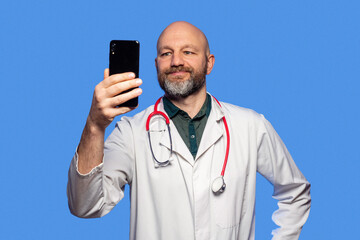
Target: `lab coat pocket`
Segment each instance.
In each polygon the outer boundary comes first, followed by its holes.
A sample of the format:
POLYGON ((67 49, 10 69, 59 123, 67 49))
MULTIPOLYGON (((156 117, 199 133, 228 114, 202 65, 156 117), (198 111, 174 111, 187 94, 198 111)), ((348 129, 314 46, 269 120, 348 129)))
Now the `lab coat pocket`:
POLYGON ((215 213, 214 213, 216 225, 223 229, 227 229, 237 227, 240 223, 242 208, 242 201, 239 201, 237 196, 236 191, 229 189, 231 185, 227 185, 225 191, 221 194, 213 197, 214 207, 215 213))

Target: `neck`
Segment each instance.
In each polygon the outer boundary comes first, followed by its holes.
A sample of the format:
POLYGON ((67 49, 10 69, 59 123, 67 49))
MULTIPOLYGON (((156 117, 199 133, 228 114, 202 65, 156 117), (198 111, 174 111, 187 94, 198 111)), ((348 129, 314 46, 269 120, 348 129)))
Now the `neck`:
POLYGON ((204 87, 197 92, 185 98, 174 99, 170 99, 173 104, 177 107, 186 112, 190 117, 191 118, 195 117, 196 115, 200 110, 204 103, 206 99, 206 87, 204 84, 204 87))

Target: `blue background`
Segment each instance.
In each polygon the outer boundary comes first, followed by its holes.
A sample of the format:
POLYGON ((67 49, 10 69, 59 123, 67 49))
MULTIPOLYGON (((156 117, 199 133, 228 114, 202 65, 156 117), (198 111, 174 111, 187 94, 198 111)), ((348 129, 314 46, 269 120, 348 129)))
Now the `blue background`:
MULTIPOLYGON (((265 115, 279 133, 302 172, 312 184, 312 210, 299 239, 354 239, 358 237, 360 208, 359 167, 359 109, 360 51, 360 1, 305 0, 211 1, 114 1, 110 0, 46 1, 5 0, 0 2, 0 92, 0 157, 1 161, 0 186, 0 239, 127 239, 129 230, 129 203, 128 194, 111 213, 100 219, 80 219, 71 215, 67 207, 66 188, 68 167, 80 138, 90 106, 94 87, 102 80, 104 68, 108 66, 108 44, 111 39, 138 39, 141 43, 140 75, 144 82, 140 105, 130 116, 153 103, 163 93, 158 86, 154 64, 156 40, 163 28, 173 21, 186 20, 201 28, 208 37, 211 49, 216 58, 214 70, 208 78, 208 90, 220 100, 253 109, 265 115)), ((256 239, 270 239, 273 225, 271 215, 276 208, 276 202, 271 198, 272 186, 259 175, 257 190, 256 239)), ((113 124, 107 130, 107 136, 113 128, 113 124)))

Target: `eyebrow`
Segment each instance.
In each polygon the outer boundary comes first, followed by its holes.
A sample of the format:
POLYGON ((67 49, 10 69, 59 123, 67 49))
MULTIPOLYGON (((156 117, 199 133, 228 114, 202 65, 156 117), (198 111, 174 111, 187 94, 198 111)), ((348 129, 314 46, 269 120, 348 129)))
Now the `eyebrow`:
MULTIPOLYGON (((199 51, 199 48, 196 46, 192 44, 187 44, 183 46, 182 49, 189 48, 191 48, 197 51, 199 51)), ((158 49, 158 53, 165 49, 169 49, 172 50, 173 48, 167 45, 166 45, 164 46, 163 46, 158 49)))

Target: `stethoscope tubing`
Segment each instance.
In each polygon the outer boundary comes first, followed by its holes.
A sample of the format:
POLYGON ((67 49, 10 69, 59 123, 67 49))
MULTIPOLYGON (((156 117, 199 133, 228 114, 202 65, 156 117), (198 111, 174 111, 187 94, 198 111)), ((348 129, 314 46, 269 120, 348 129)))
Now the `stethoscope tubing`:
MULTIPOLYGON (((170 162, 170 158, 172 154, 172 140, 170 130, 170 120, 168 116, 163 112, 157 109, 162 97, 160 97, 156 102, 154 106, 154 111, 151 113, 149 115, 146 122, 146 131, 148 132, 148 136, 151 152, 153 157, 155 161, 160 167, 167 166, 170 162), (150 133, 150 122, 151 118, 156 115, 160 115, 165 119, 168 130, 170 142, 170 154, 169 159, 163 162, 158 161, 156 158, 152 148, 150 133)), ((224 126, 226 133, 226 149, 224 161, 221 173, 221 175, 215 179, 214 180, 212 185, 212 189, 215 194, 217 195, 223 192, 224 192, 226 185, 224 181, 224 176, 227 164, 229 154, 230 146, 230 134, 227 122, 225 116, 222 117, 222 118, 224 125, 224 126)), ((213 97, 220 107, 222 108, 222 107, 219 101, 214 97, 213 97)))
POLYGON ((146 122, 146 131, 149 131, 149 126, 151 118, 156 115, 161 115, 166 120, 166 124, 168 125, 170 124, 170 120, 167 115, 163 112, 157 110, 158 105, 160 101, 162 98, 161 96, 156 102, 154 107, 154 111, 151 113, 149 115, 146 122))
MULTIPOLYGON (((230 135, 228 125, 225 116, 222 117, 222 118, 224 125, 226 133, 227 138, 226 151, 225 157, 222 170, 221 172, 221 176, 224 177, 225 172, 227 164, 228 157, 230 148, 230 135)), ((214 97, 213 97, 219 105, 221 107, 222 107, 219 101, 214 97)))
POLYGON ((146 130, 148 134, 148 136, 150 147, 151 152, 154 159, 156 163, 160 166, 166 166, 169 164, 171 155, 172 153, 172 140, 170 130, 170 120, 167 115, 163 112, 157 110, 157 107, 161 99, 161 96, 156 102, 154 107, 154 111, 151 113, 149 115, 146 122, 146 130), (170 154, 169 159, 163 162, 158 161, 154 154, 150 138, 151 138, 150 133, 150 121, 153 116, 155 116, 156 115, 160 115, 165 119, 168 130, 170 143, 170 154))

